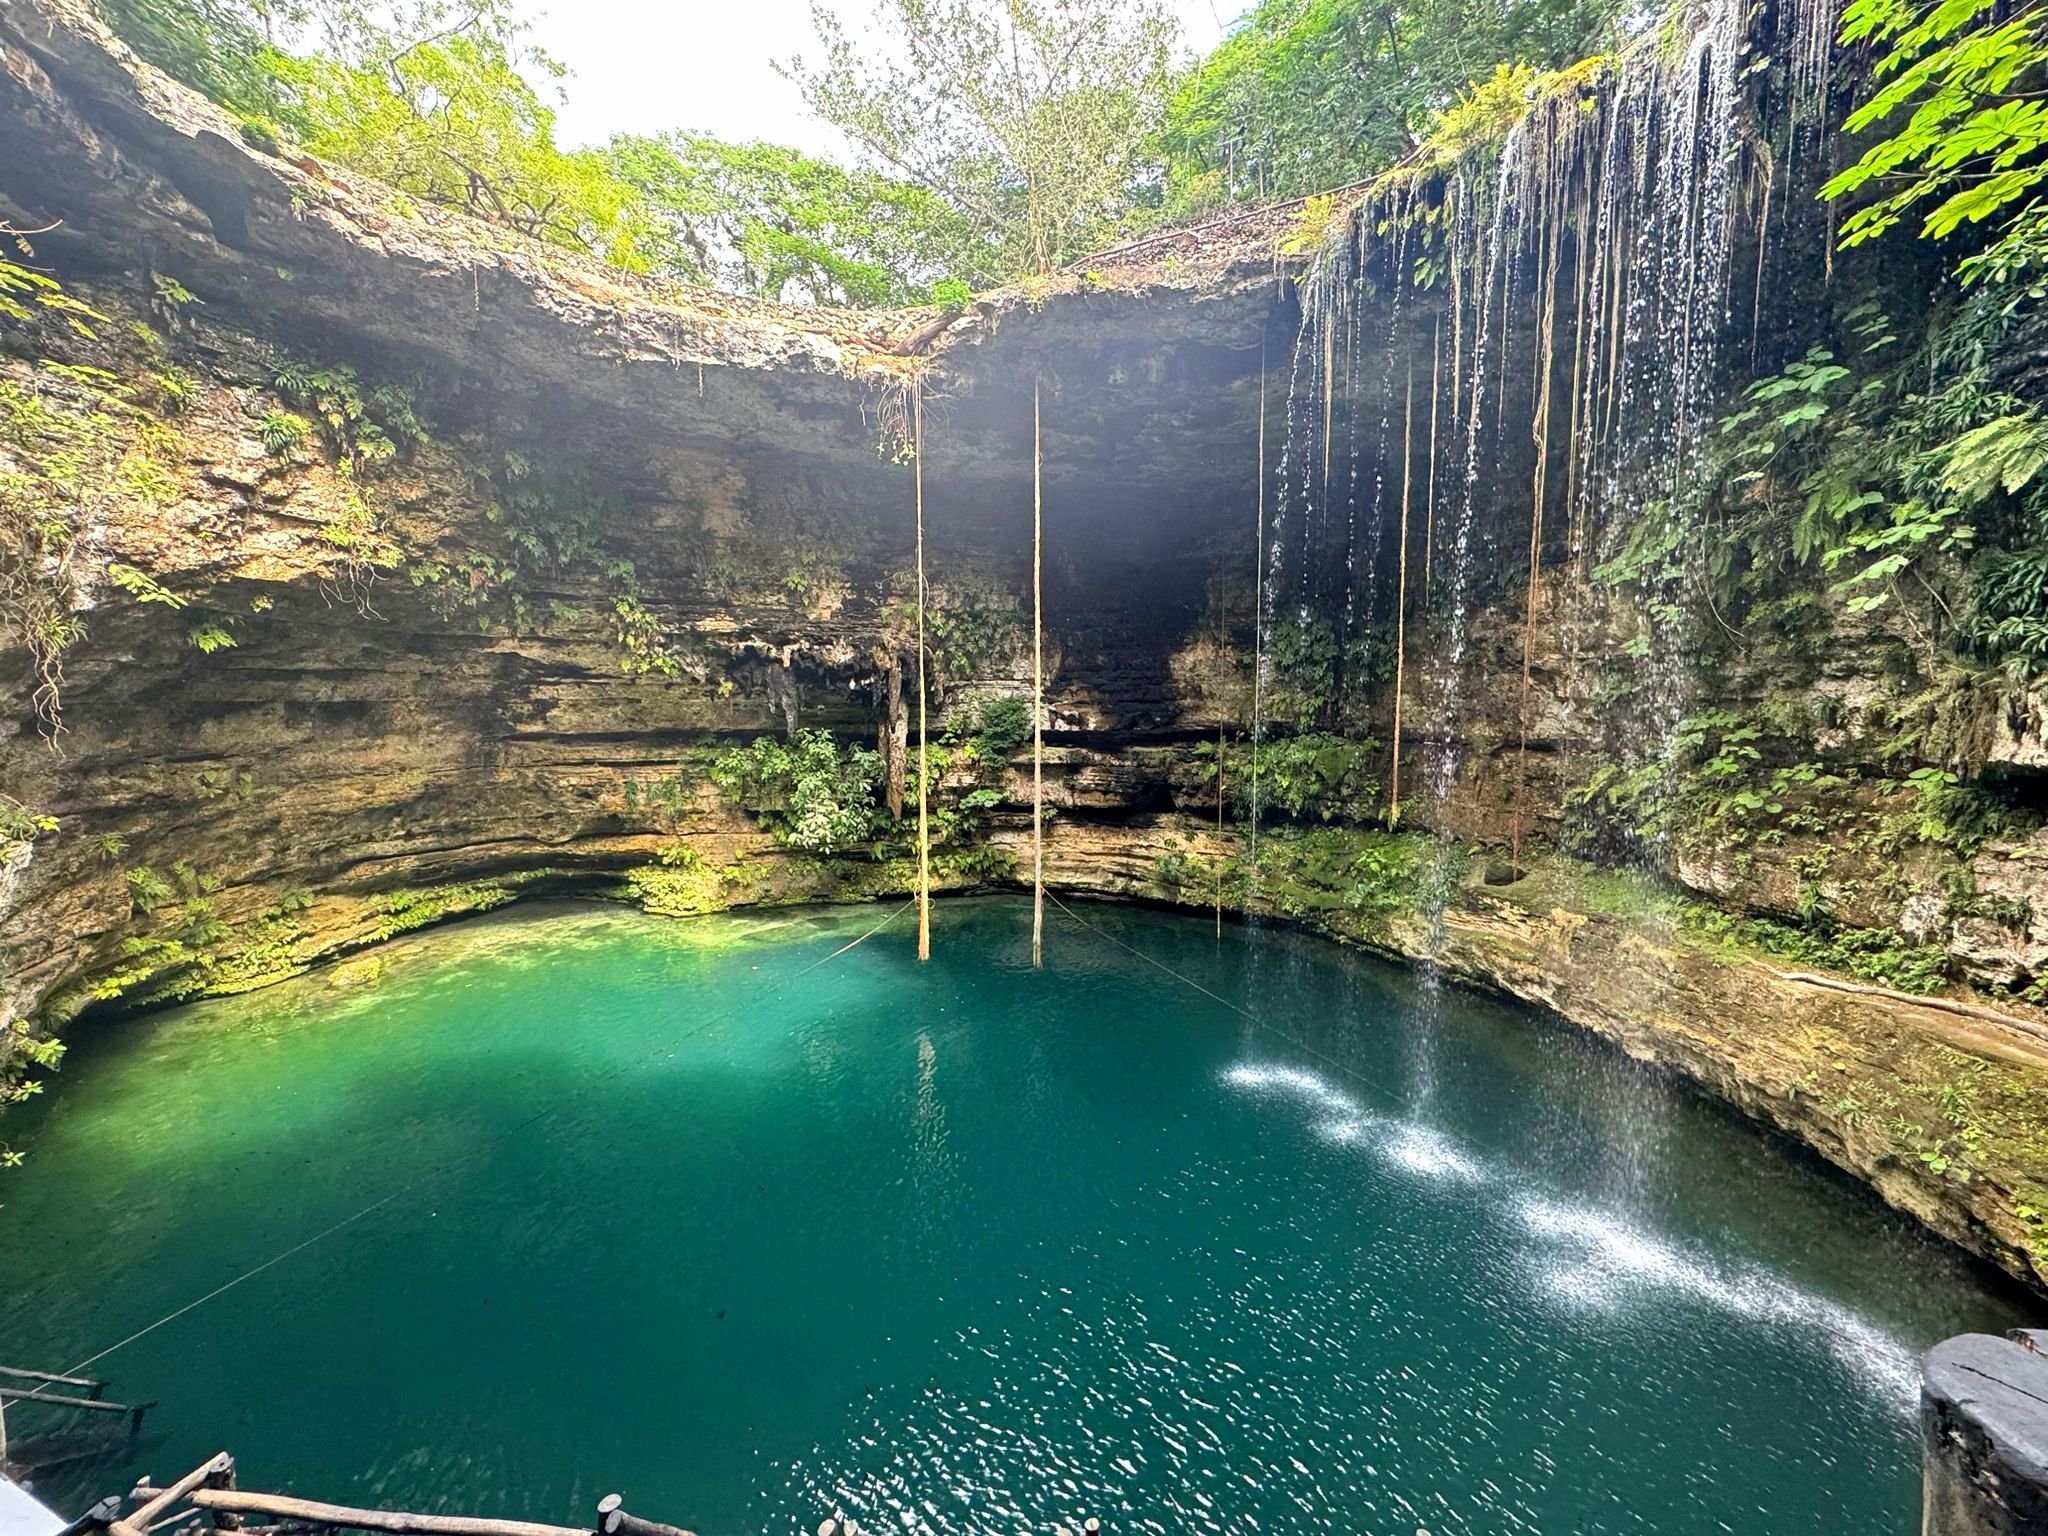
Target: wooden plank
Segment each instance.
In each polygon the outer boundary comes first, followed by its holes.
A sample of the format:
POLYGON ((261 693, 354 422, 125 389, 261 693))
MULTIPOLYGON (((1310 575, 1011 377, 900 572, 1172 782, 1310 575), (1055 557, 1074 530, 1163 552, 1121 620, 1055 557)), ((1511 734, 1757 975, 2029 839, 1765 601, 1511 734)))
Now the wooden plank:
POLYGON ((131 1411, 130 1406, 97 1398, 87 1398, 47 1393, 37 1389, 28 1389, 0 1386, 0 1401, 23 1401, 88 1410, 127 1413, 131 1411))
POLYGON ((104 1390, 107 1383, 90 1379, 19 1368, 0 1366, 0 1376, 57 1384, 104 1390))
POLYGON ((521 1521, 360 1509, 277 1495, 227 1489, 199 1488, 189 1491, 191 1502, 200 1508, 354 1529, 394 1533, 398 1536, 592 1536, 588 1529, 521 1521))
POLYGON ((108 1528, 116 1536, 142 1536, 147 1526, 180 1500, 192 1494, 209 1478, 233 1468, 233 1459, 222 1451, 164 1489, 153 1491, 148 1499, 124 1519, 112 1523, 108 1528))

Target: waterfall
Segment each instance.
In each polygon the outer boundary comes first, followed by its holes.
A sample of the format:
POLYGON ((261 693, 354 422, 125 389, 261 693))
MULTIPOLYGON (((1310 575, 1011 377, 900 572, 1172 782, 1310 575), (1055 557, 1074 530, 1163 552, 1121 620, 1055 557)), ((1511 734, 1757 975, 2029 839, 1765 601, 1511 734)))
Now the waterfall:
MULTIPOLYGON (((1822 261, 1808 243, 1770 237, 1817 186, 1839 0, 1793 0, 1755 17, 1742 0, 1701 0, 1680 24, 1638 38, 1614 58, 1530 81, 1524 110, 1493 152, 1451 152, 1380 178, 1334 226, 1300 280, 1272 511, 1261 536, 1254 756, 1275 698, 1288 698, 1287 658, 1273 644, 1325 623, 1335 638, 1336 718, 1380 636, 1386 542, 1407 553, 1392 488, 1396 371, 1430 351, 1426 462, 1412 470, 1426 481, 1419 610, 1394 617, 1418 685, 1404 725, 1421 755, 1422 816, 1443 828, 1471 733, 1462 684, 1479 608, 1519 582, 1520 710, 1505 726, 1516 757, 1511 839, 1518 859, 1526 822, 1538 635, 1546 612, 1584 621, 1603 598, 1589 578, 1631 545, 1657 544, 1642 602, 1634 700, 1620 750, 1668 772, 1692 687, 1693 624, 1704 573, 1699 490, 1715 412, 1727 389, 1738 250, 1756 245, 1755 308, 1768 263, 1801 279, 1822 261), (1366 321, 1366 304, 1379 303, 1384 326, 1366 321), (1526 517, 1527 538, 1504 533, 1526 517)), ((1456 863, 1446 842, 1436 863, 1430 911, 1437 938, 1456 863)))

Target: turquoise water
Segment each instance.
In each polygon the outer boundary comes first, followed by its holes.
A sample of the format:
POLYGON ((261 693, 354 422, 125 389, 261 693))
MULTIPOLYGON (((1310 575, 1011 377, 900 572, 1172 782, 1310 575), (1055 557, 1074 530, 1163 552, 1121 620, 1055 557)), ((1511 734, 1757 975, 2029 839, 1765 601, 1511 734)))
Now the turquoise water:
POLYGON ((0 1184, 0 1360, 67 1367, 374 1204, 365 1214, 104 1358, 119 1395, 156 1400, 140 1447, 43 1484, 64 1500, 173 1475, 225 1446, 244 1483, 336 1500, 584 1524, 601 1494, 710 1536, 806 1530, 837 1509, 885 1530, 1020 1532, 1096 1514, 1111 1531, 1454 1533, 1908 1533, 1918 1524, 1913 1353, 1951 1331, 2020 1320, 1984 1276, 1754 1130, 1523 1012, 1456 993, 1311 940, 1123 908, 1049 912, 1046 971, 1029 969, 1027 904, 995 898, 938 905, 933 962, 917 966, 911 915, 840 955, 885 909, 668 923, 606 908, 554 907, 505 915, 393 945, 374 984, 340 987, 332 973, 247 998, 136 1019, 89 1034, 36 1114, 9 1121, 31 1162, 0 1184))

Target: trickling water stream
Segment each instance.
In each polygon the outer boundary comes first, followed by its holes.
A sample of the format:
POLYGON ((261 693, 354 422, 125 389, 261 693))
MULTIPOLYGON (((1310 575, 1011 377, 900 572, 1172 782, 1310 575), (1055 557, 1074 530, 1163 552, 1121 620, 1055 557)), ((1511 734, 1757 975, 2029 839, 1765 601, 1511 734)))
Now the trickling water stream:
POLYGON ((132 1020, 91 1038, 19 1137, 33 1153, 0 1210, 0 1283, 9 1355, 68 1365, 396 1189, 374 1213, 127 1346, 100 1366, 157 1407, 143 1448, 56 1490, 96 1494, 231 1445, 248 1482, 352 1502, 581 1523, 603 1492, 705 1532, 804 1531, 838 1508, 887 1530, 1011 1533, 1096 1514, 1114 1531, 1785 1533, 1910 1531, 1918 1498, 1912 1352, 1960 1328, 2009 1326, 2015 1312, 1975 1270, 1755 1130, 1525 1013, 1450 991, 1425 1014, 1412 977, 1318 942, 1271 930, 1214 940, 1208 920, 1093 906, 1048 913, 1045 971, 1030 969, 1028 902, 1008 898, 940 903, 933 960, 920 967, 910 918, 829 960, 882 915, 875 908, 669 923, 608 909, 534 909, 398 943, 379 983, 350 990, 320 976, 246 998, 132 1020), (1602 1194, 1622 1100, 1669 1127, 1633 1208, 1602 1194), (1413 1113, 1412 1049, 1428 1030, 1435 1087, 1427 1116, 1413 1113))
MULTIPOLYGON (((1791 0, 1771 14, 1778 36, 1757 49, 1758 14, 1734 0, 1705 0, 1659 36, 1642 38, 1596 71, 1493 83, 1494 109, 1522 111, 1498 152, 1382 177, 1336 218, 1299 287, 1275 479, 1261 478, 1254 751, 1272 733, 1327 731, 1356 737, 1386 715, 1396 720, 1390 776, 1419 787, 1419 820, 1441 832, 1424 906, 1437 931, 1463 864, 1452 848, 1453 805, 1472 738, 1491 733, 1516 742, 1506 864, 1519 872, 1528 813, 1534 658, 1547 581, 1565 593, 1567 646, 1596 629, 1585 609, 1606 608, 1633 640, 1607 664, 1632 678, 1605 745, 1621 767, 1668 790, 1695 689, 1696 623, 1707 553, 1698 488, 1717 413, 1729 392, 1735 258, 1753 248, 1756 284, 1824 263, 1819 242, 1771 241, 1773 214, 1789 230, 1788 203, 1810 204, 1823 172, 1817 155, 1796 156, 1827 111, 1833 0, 1791 0), (1474 720, 1463 697, 1478 607, 1520 588, 1520 718, 1474 720), (1413 382, 1426 377, 1429 430, 1420 471, 1412 459, 1413 382), (1411 608, 1390 579, 1413 560, 1424 573, 1411 608), (1406 515, 1418 473, 1428 489, 1419 528, 1406 515), (1637 599, 1624 602, 1609 571, 1625 564, 1637 599), (1315 687, 1315 703, 1269 720, 1273 699, 1296 705, 1315 687), (1419 747, 1421 774, 1403 774, 1399 758, 1419 747)), ((1646 869, 1665 871, 1672 855, 1656 834, 1625 828, 1618 838, 1646 869)), ((1756 361, 1762 310, 1754 308, 1746 348, 1756 361)), ((1257 880, 1258 805, 1254 791, 1251 866, 1257 880)))
MULTIPOLYGON (((1666 760, 1693 691, 1691 613, 1703 559, 1695 491, 1704 450, 1725 392, 1736 250, 1754 247, 1759 293, 1771 255, 1772 209, 1810 202, 1822 168, 1793 154, 1825 110, 1833 5, 1803 0, 1779 8, 1780 59, 1763 75, 1749 69, 1751 12, 1734 0, 1709 0, 1692 13, 1689 29, 1635 43, 1598 73, 1544 80, 1493 162, 1383 178, 1333 228, 1299 287, 1300 318, 1290 356, 1269 534, 1261 543, 1261 655, 1272 670, 1275 628, 1327 623, 1339 683, 1364 684, 1355 642, 1381 626, 1397 476, 1404 487, 1413 464, 1392 462, 1398 379, 1422 373, 1430 382, 1421 608, 1415 616, 1425 807, 1440 808, 1461 769, 1461 685, 1475 604, 1501 583, 1527 588, 1522 668, 1527 672, 1545 566, 1563 556, 1581 590, 1594 563, 1649 546, 1632 729, 1624 749, 1641 762, 1666 760), (1494 529, 1513 527, 1518 503, 1529 526, 1525 556, 1494 529), (1781 122, 1784 170, 1761 144, 1781 122), (1447 527, 1437 528, 1435 486, 1444 480, 1447 527)), ((1819 249, 1779 249, 1785 271, 1821 263, 1819 249)), ((1515 787, 1516 858, 1526 783, 1515 787)), ((1520 737, 1530 729, 1525 684, 1520 737)))

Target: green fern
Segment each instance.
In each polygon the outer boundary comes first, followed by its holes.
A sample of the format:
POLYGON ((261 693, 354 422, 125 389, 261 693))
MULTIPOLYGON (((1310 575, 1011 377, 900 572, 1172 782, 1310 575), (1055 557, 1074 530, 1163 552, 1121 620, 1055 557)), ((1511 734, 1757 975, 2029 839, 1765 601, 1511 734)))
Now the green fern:
POLYGON ((272 410, 264 416, 259 426, 259 435, 266 453, 274 457, 282 456, 304 441, 311 431, 310 423, 295 413, 272 410))

